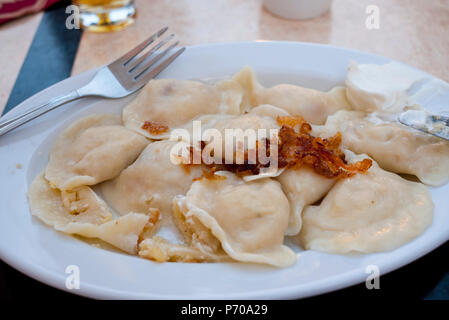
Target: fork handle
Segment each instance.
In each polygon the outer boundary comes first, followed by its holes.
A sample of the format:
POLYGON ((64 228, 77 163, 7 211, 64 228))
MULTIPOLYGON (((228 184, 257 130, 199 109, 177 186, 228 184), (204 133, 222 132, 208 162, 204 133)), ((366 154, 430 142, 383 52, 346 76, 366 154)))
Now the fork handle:
POLYGON ((82 97, 78 90, 74 90, 65 95, 59 96, 50 100, 46 103, 33 108, 17 116, 10 118, 4 116, 0 118, 0 136, 5 134, 10 131, 32 120, 41 115, 62 105, 66 103, 77 99, 82 97))

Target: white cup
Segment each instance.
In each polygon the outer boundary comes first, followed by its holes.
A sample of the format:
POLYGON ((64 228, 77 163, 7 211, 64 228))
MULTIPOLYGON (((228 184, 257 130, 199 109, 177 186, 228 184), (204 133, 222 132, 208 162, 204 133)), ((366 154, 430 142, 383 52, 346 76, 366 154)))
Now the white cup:
POLYGON ((329 10, 332 0, 264 0, 263 4, 266 9, 274 14, 283 18, 295 20, 309 19, 314 18, 320 16, 329 10))

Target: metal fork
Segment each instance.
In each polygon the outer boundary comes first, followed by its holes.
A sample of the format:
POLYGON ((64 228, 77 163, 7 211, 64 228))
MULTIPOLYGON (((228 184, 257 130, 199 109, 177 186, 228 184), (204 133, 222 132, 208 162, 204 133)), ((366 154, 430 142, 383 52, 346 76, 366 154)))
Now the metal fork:
POLYGON ((141 88, 163 70, 185 50, 184 46, 170 55, 165 60, 161 60, 178 45, 178 41, 169 46, 162 51, 158 51, 174 37, 173 33, 157 43, 147 52, 139 56, 147 47, 162 36, 167 31, 168 27, 165 27, 141 43, 133 49, 115 61, 99 70, 88 84, 69 93, 55 98, 44 104, 38 106, 19 115, 12 117, 4 116, 0 118, 0 136, 47 112, 56 108, 66 103, 83 97, 92 96, 96 96, 108 98, 121 98, 130 95, 141 88))

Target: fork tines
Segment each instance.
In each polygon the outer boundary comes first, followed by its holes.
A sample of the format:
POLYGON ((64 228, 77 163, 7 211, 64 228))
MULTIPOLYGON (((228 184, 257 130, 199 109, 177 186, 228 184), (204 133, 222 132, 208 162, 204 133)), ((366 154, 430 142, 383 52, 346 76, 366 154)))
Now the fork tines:
POLYGON ((131 76, 134 81, 148 81, 153 78, 158 74, 169 64, 181 54, 186 49, 183 47, 173 52, 173 50, 179 43, 179 41, 170 44, 176 35, 171 34, 163 38, 161 38, 169 28, 165 27, 160 30, 145 40, 133 49, 110 65, 117 71, 118 67, 127 71, 128 76, 131 76), (168 53, 172 53, 165 59, 163 59, 168 53))

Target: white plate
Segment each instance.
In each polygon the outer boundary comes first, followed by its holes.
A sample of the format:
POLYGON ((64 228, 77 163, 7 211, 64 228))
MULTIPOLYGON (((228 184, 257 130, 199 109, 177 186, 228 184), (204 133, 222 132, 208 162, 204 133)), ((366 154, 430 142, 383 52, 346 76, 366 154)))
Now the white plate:
MULTIPOLYGON (((367 276, 365 272, 367 265, 377 265, 383 275, 424 255, 449 239, 449 184, 439 188, 431 188, 431 194, 436 206, 433 224, 422 236, 392 252, 353 256, 343 256, 308 251, 298 252, 297 264, 287 269, 278 269, 257 265, 233 263, 197 264, 168 263, 160 264, 135 257, 96 248, 72 237, 57 232, 31 217, 27 204, 26 193, 31 181, 46 165, 50 148, 56 136, 66 125, 87 114, 104 112, 117 113, 131 99, 105 100, 91 98, 71 103, 5 136, 0 138, 0 256, 8 264, 34 278, 57 288, 81 295, 98 298, 154 299, 173 299, 182 298, 195 299, 298 298, 324 293, 365 281, 367 276), (80 290, 68 290, 65 285, 67 275, 65 271, 68 265, 79 265, 81 285, 80 290)), ((292 83, 324 90, 343 83, 349 61, 355 60, 361 63, 387 63, 389 59, 351 50, 313 44, 262 41, 207 45, 190 47, 159 77, 171 77, 181 79, 216 79, 232 75, 245 65, 250 65, 255 69, 263 84, 292 83)), ((31 98, 12 110, 11 114, 86 83, 94 75, 92 71, 66 80, 31 98)))

